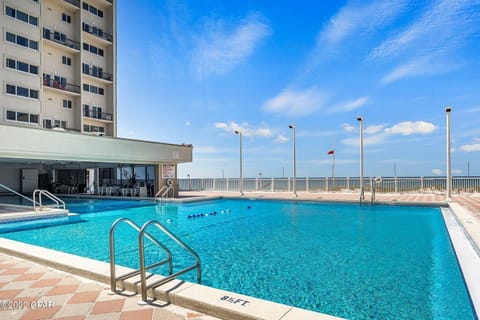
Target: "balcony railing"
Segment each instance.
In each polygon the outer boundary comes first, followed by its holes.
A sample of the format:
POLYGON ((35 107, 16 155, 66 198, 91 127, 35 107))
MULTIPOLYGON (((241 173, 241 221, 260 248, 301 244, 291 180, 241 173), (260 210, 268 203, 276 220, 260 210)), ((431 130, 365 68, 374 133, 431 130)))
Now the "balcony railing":
POLYGON ((102 39, 106 40, 110 42, 113 42, 113 36, 110 34, 105 32, 101 29, 97 27, 93 26, 91 26, 88 24, 84 22, 82 24, 82 30, 86 32, 96 36, 102 39))
POLYGON ((64 1, 73 5, 80 8, 80 0, 64 0, 64 1))
POLYGON ((67 47, 72 48, 76 50, 80 50, 80 42, 67 38, 65 35, 59 32, 55 31, 51 31, 50 29, 44 28, 43 29, 43 38, 47 39, 52 41, 63 45, 67 47))
POLYGON ((109 81, 112 81, 113 79, 113 75, 102 70, 98 68, 88 67, 84 65, 83 68, 83 73, 88 75, 102 79, 109 81))
POLYGON ((113 121, 113 115, 109 113, 105 113, 105 112, 94 109, 84 109, 83 111, 83 115, 86 117, 96 119, 108 121, 113 121))
POLYGON ((44 86, 45 86, 62 90, 75 93, 80 93, 80 86, 62 82, 55 79, 49 78, 44 78, 43 81, 44 86))

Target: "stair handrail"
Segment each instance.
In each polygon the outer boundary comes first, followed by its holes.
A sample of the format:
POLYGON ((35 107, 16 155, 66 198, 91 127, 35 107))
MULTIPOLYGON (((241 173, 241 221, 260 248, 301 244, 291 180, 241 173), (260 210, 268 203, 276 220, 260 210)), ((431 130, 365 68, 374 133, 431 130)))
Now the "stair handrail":
POLYGON ((35 189, 33 193, 33 206, 35 210, 37 206, 38 203, 40 210, 42 207, 42 195, 46 196, 46 197, 55 202, 55 205, 57 209, 66 209, 66 207, 65 202, 58 197, 46 190, 40 189, 35 189), (37 204, 36 197, 38 193, 38 198, 39 200, 37 204))
POLYGON ((147 302, 147 290, 152 288, 157 287, 168 282, 181 275, 194 269, 197 269, 197 282, 201 284, 201 264, 199 255, 190 247, 170 231, 158 221, 154 220, 150 220, 145 223, 142 227, 139 236, 139 245, 141 287, 142 293, 142 301, 147 302), (147 278, 146 273, 147 267, 145 267, 144 240, 144 236, 146 233, 147 228, 152 225, 155 226, 170 238, 191 254, 195 259, 195 264, 161 279, 152 283, 147 286, 146 279, 147 278))
POLYGON ((35 205, 35 203, 34 199, 31 199, 24 195, 8 187, 3 184, 0 184, 0 187, 12 193, 13 193, 18 196, 22 197, 22 198, 27 200, 31 202, 35 205))
MULTIPOLYGON (((139 225, 138 225, 129 218, 124 217, 116 220, 112 225, 110 229, 109 236, 110 271, 111 291, 115 293, 117 289, 116 287, 117 281, 126 279, 140 274, 140 269, 129 272, 120 276, 116 277, 115 250, 115 236, 114 238, 115 228, 121 223, 126 223, 140 233, 141 229, 139 225)), ((172 258, 172 254, 170 250, 164 245, 151 235, 149 233, 145 233, 145 236, 154 243, 164 249, 167 254, 168 258, 154 264, 147 266, 148 269, 156 267, 168 263, 169 269, 169 274, 172 274, 173 270, 172 258)))
POLYGON ((165 185, 161 187, 159 191, 155 194, 155 200, 157 201, 163 197, 163 192, 164 194, 165 189, 168 189, 168 187, 169 186, 165 185))
POLYGON ((169 192, 172 191, 174 195, 175 189, 173 184, 170 185, 165 185, 156 193, 155 197, 155 201, 164 200, 162 199, 166 196, 168 197, 169 192))

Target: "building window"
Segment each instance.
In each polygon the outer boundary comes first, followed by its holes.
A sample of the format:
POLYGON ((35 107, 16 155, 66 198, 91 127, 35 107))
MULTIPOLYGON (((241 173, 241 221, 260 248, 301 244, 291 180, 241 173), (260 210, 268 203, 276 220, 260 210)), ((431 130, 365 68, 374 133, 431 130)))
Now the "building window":
POLYGON ((33 16, 29 15, 23 11, 17 10, 8 6, 5 6, 5 13, 6 15, 17 19, 35 26, 38 26, 38 17, 33 16))
POLYGON ((71 16, 65 13, 62 13, 62 21, 63 21, 70 24, 71 22, 71 16))
POLYGON ((106 128, 97 126, 90 125, 84 125, 84 132, 100 133, 104 133, 106 128))
POLYGON ((90 52, 91 53, 101 56, 104 56, 104 50, 96 47, 87 43, 83 43, 83 49, 90 52))
POLYGON ((71 66, 71 58, 66 56, 62 56, 62 64, 66 65, 71 66))
POLYGON ((27 73, 36 74, 38 74, 38 66, 31 65, 27 63, 9 58, 6 58, 6 67, 12 69, 20 71, 27 73))
POLYGON ((103 11, 85 2, 84 1, 82 6, 84 10, 88 11, 94 15, 99 16, 97 17, 103 18, 103 11))
POLYGON ((102 88, 87 84, 83 84, 83 90, 88 92, 100 95, 104 95, 104 89, 102 88))
POLYGON ((36 90, 14 85, 6 84, 6 93, 9 94, 25 97, 34 99, 38 99, 39 95, 38 94, 38 90, 36 90))
POLYGON ((7 120, 20 122, 27 123, 38 124, 39 122, 39 115, 37 114, 31 114, 24 112, 20 112, 7 110, 6 113, 6 118, 7 120))
POLYGON ((13 43, 29 48, 36 50, 38 50, 38 41, 30 40, 28 38, 21 36, 8 32, 6 32, 6 40, 9 42, 13 43))
POLYGON ((70 100, 63 99, 63 108, 70 109, 72 109, 72 101, 70 100))
POLYGON ((54 123, 55 125, 53 126, 62 128, 66 129, 67 127, 67 122, 62 120, 55 120, 54 123))

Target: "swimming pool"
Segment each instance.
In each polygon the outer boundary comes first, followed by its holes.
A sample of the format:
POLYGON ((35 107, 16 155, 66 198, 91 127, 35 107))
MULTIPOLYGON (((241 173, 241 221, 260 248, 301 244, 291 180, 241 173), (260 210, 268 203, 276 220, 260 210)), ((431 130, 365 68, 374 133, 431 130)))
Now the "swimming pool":
MULTIPOLYGON (((258 200, 223 200, 185 204, 144 205, 139 207, 82 214, 79 223, 1 234, 6 238, 25 242, 108 262, 108 232, 112 222, 121 217, 128 217, 140 224, 152 219, 159 220, 200 254, 202 261, 203 284, 252 296, 351 319, 474 319, 475 317, 439 208, 395 206, 360 206, 352 204, 337 204, 258 200)), ((125 228, 119 228, 117 239, 117 264, 138 269, 138 256, 135 242, 136 234, 125 228)), ((174 268, 191 264, 186 255, 180 251, 174 251, 174 268)), ((154 246, 146 246, 148 259, 159 258, 154 246)), ((187 274, 184 279, 194 281, 194 275, 187 274)), ((166 274, 163 268, 157 272, 166 274)))

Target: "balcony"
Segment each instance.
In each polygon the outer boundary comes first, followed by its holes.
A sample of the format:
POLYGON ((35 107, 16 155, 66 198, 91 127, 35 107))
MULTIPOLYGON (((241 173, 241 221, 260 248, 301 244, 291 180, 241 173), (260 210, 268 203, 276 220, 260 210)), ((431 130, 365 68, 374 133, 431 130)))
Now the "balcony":
POLYGON ((54 42, 75 50, 78 51, 80 50, 80 42, 67 38, 64 34, 57 31, 51 31, 50 29, 44 28, 43 29, 43 38, 54 42))
POLYGON ((100 68, 96 67, 95 66, 91 67, 85 64, 83 64, 83 68, 82 69, 84 74, 111 82, 113 81, 113 75, 109 73, 105 72, 100 68))
POLYGON ((94 26, 90 26, 90 25, 84 22, 82 22, 82 30, 99 38, 105 40, 109 42, 113 42, 113 36, 110 34, 105 32, 101 29, 94 26))
POLYGON ((81 93, 80 92, 80 86, 75 85, 68 83, 67 83, 65 78, 62 78, 58 79, 54 77, 53 79, 48 75, 44 74, 43 83, 43 85, 47 87, 65 91, 77 94, 81 93))
POLYGON ((80 0, 64 0, 64 1, 77 7, 80 8, 80 0))
POLYGON ((91 108, 89 109, 84 109, 83 112, 83 116, 88 118, 106 121, 111 122, 113 121, 113 114, 103 112, 103 111, 97 109, 93 109, 91 108))

